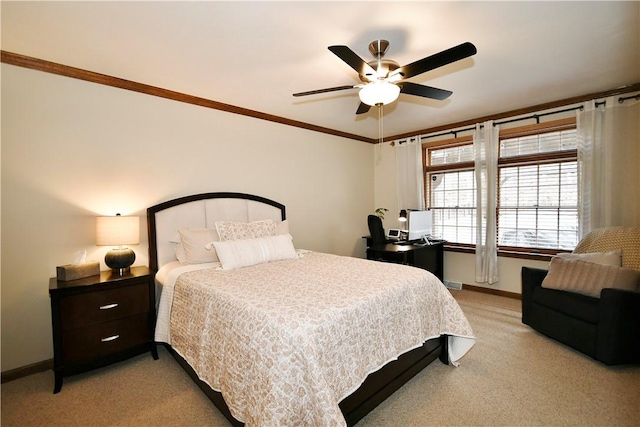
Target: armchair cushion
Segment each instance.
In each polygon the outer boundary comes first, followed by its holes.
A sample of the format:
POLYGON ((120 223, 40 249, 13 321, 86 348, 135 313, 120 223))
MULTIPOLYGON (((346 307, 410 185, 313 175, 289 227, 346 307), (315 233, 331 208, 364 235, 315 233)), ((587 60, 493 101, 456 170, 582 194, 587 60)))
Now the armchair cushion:
POLYGON ((598 323, 598 313, 599 299, 578 293, 549 289, 539 286, 532 288, 532 299, 535 303, 577 319, 593 324, 598 323))
POLYGON ((549 271, 542 284, 544 288, 568 291, 579 293, 600 299, 601 290, 605 288, 613 288, 636 291, 640 282, 640 271, 609 265, 605 265, 579 260, 566 259, 559 257, 553 257, 549 267, 549 271))

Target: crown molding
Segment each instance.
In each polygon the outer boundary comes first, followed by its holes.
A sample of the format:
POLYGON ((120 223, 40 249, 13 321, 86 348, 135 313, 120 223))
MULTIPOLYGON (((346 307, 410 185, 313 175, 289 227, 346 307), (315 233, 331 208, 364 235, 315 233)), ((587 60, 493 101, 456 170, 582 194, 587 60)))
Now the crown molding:
POLYGON ((40 59, 1 50, 1 62, 12 65, 58 75, 127 90, 180 102, 263 120, 312 131, 373 144, 377 144, 378 140, 329 128, 319 126, 266 113, 191 95, 103 74, 40 59))

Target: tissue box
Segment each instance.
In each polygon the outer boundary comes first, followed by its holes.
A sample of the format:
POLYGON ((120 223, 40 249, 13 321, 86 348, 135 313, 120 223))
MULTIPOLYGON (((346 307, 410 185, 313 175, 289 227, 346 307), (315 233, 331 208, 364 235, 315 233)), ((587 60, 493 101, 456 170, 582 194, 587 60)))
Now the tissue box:
POLYGON ((100 262, 86 262, 79 264, 72 264, 60 266, 57 267, 57 280, 62 281, 69 281, 96 275, 100 274, 100 262))

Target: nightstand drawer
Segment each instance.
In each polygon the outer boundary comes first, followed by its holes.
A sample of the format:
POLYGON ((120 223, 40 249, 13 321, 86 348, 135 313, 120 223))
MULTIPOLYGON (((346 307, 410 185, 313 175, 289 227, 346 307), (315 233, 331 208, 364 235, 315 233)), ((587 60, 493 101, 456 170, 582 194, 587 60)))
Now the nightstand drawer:
POLYGON ((142 344, 147 343, 151 340, 150 333, 151 328, 149 313, 144 313, 135 316, 76 329, 65 333, 62 339, 62 356, 65 363, 80 362, 109 355, 142 344))
POLYGON ((115 289, 86 293, 60 298, 60 330, 65 331, 89 325, 110 321, 137 314, 149 312, 150 307, 149 284, 145 282, 136 285, 119 287, 115 289))

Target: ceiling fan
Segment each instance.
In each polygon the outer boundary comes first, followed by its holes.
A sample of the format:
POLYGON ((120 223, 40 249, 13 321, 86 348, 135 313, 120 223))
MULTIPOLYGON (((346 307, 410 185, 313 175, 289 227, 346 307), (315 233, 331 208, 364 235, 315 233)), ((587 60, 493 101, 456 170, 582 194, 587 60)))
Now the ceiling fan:
POLYGON ((407 79, 468 57, 478 52, 476 48, 471 42, 466 42, 451 48, 400 67, 397 62, 383 58, 389 46, 388 40, 375 40, 369 44, 369 50, 376 60, 366 62, 348 47, 343 45, 328 46, 329 50, 358 72, 360 80, 364 83, 353 85, 346 85, 292 94, 297 97, 350 89, 359 88, 359 95, 361 102, 355 114, 362 114, 368 112, 371 106, 388 104, 395 101, 401 93, 434 99, 443 100, 452 95, 451 91, 436 88, 407 81, 407 79))

